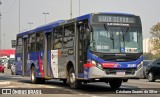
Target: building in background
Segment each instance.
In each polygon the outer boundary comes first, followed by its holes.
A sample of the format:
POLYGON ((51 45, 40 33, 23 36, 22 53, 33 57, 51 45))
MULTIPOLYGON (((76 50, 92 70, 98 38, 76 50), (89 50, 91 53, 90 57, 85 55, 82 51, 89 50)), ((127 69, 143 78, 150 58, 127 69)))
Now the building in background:
POLYGON ((147 38, 143 39, 143 53, 147 53, 151 52, 152 54, 152 46, 153 46, 151 42, 151 38, 147 38))
POLYGON ((0 50, 0 57, 6 56, 9 57, 12 55, 15 55, 15 49, 8 49, 4 50, 0 50))

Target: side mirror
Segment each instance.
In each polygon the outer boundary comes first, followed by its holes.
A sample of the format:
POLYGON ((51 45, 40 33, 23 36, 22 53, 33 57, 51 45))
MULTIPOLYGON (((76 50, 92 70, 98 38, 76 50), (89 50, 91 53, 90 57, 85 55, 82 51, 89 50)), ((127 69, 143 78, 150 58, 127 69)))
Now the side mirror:
POLYGON ((90 44, 92 47, 95 45, 95 41, 91 41, 90 44))
POLYGON ((90 39, 90 30, 88 29, 86 29, 86 38, 89 39, 90 39))

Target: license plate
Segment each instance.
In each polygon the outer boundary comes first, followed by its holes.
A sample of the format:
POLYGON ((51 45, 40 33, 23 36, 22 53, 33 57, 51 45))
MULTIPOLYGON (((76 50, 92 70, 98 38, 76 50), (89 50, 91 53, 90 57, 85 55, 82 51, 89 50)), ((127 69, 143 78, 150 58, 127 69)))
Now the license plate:
POLYGON ((125 75, 125 74, 124 70, 123 72, 116 72, 116 75, 125 75))

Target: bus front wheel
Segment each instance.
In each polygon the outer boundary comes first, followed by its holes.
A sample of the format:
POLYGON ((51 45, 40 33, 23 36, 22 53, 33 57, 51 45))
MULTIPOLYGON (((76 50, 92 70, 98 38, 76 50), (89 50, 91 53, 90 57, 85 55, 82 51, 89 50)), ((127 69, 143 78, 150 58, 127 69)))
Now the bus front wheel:
POLYGON ((76 77, 75 72, 73 68, 72 67, 69 71, 69 82, 70 88, 79 88, 81 84, 81 82, 76 79, 76 77))
POLYGON ((112 89, 117 89, 121 86, 122 82, 122 79, 113 79, 109 81, 109 83, 112 89))

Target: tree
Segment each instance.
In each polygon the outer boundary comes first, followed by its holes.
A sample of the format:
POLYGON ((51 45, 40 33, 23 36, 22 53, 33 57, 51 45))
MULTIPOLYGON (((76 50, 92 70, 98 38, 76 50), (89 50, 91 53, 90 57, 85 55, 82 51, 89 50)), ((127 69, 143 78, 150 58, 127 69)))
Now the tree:
POLYGON ((152 51, 154 52, 154 56, 152 57, 156 58, 159 58, 160 56, 160 23, 155 24, 157 25, 152 26, 151 30, 150 28, 150 33, 152 36, 151 43, 153 44, 152 51))
POLYGON ((153 60, 153 54, 151 53, 144 53, 143 56, 144 54, 144 59, 147 60, 153 60))

